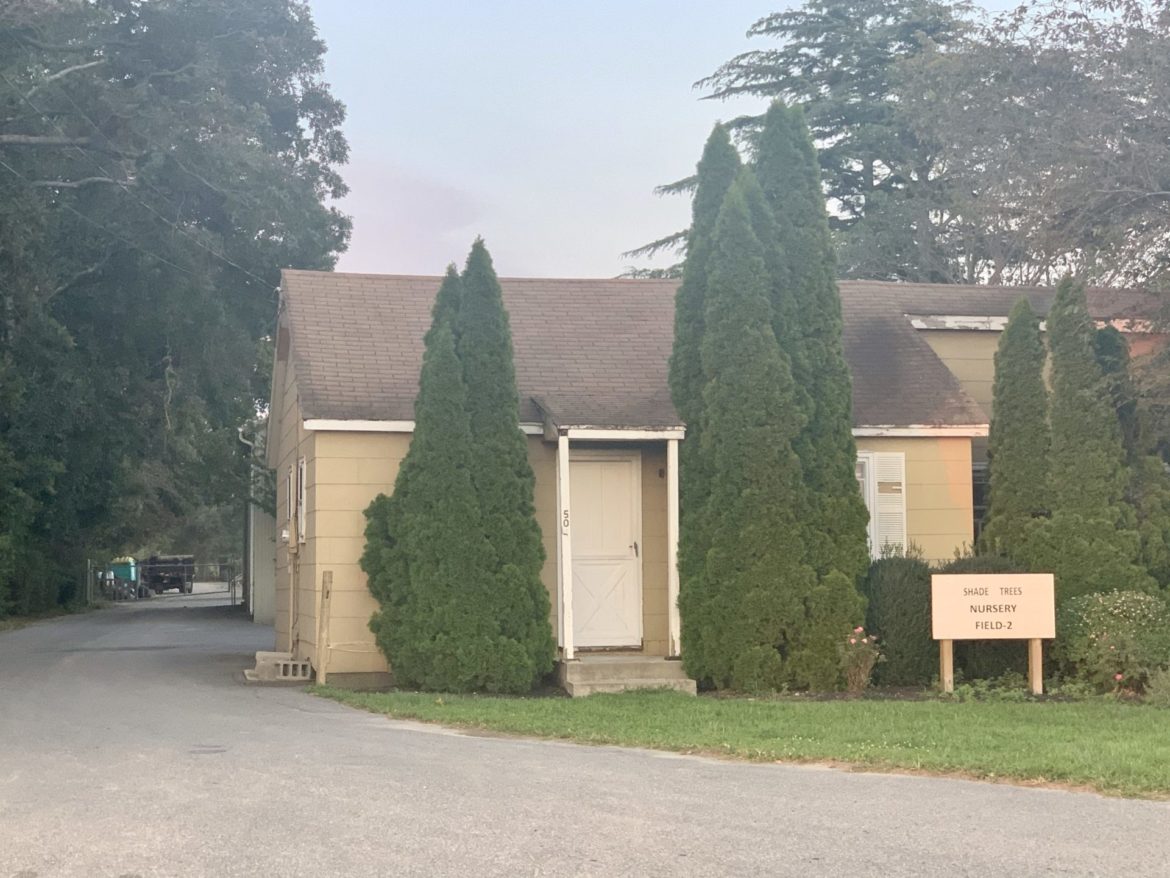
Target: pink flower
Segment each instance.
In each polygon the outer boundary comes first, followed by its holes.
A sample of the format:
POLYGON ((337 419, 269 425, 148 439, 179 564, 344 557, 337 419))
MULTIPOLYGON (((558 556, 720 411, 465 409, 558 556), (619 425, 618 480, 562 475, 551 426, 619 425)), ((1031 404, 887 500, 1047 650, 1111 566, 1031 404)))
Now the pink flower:
POLYGON ((850 638, 849 641, 850 644, 856 644, 857 641, 856 638, 850 638))
POLYGON ((1119 681, 1123 680, 1123 674, 1119 673, 1118 673, 1114 675, 1114 680, 1119 681))
POLYGON ((854 629, 854 633, 860 633, 864 630, 862 626, 859 626, 854 629))

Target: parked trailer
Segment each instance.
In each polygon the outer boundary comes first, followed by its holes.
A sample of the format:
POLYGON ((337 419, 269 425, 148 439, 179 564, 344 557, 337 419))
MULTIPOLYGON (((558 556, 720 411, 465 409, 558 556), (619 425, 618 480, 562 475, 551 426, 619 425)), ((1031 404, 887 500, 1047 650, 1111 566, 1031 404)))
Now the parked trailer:
POLYGON ((189 595, 193 590, 195 574, 195 560, 193 555, 156 555, 139 563, 140 581, 147 587, 156 593, 174 588, 189 595))

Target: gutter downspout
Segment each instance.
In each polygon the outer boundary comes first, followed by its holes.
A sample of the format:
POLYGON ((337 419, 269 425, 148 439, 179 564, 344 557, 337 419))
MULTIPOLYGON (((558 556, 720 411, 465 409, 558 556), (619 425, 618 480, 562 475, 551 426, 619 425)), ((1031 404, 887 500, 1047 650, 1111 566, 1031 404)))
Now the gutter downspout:
POLYGON ((246 606, 250 618, 254 618, 254 611, 252 591, 254 557, 254 520, 253 509, 255 501, 255 478, 253 470, 253 463, 255 455, 255 443, 244 438, 245 425, 237 428, 238 440, 248 448, 248 496, 245 504, 244 557, 243 601, 246 606))

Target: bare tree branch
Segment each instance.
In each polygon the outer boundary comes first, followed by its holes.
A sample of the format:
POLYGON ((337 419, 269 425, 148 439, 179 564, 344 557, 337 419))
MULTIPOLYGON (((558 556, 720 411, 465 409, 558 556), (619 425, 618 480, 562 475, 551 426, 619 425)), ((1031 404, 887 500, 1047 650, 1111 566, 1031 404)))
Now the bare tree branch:
POLYGON ((89 137, 72 137, 52 135, 4 134, 0 134, 0 146, 12 146, 49 147, 62 146, 66 147, 83 146, 88 146, 92 143, 89 137))
POLYGON ((136 184, 131 180, 120 180, 103 176, 94 176, 75 180, 33 180, 29 185, 38 188, 77 189, 88 185, 105 184, 120 186, 131 186, 136 184))
POLYGON ((112 251, 107 251, 103 257, 96 263, 77 273, 62 284, 55 288, 49 297, 51 299, 73 287, 82 281, 97 274, 109 261, 112 251))
POLYGON ((25 100, 29 99, 45 86, 53 82, 61 79, 73 73, 99 66, 106 63, 106 59, 103 58, 80 64, 73 65, 48 76, 32 87, 25 95, 25 100))

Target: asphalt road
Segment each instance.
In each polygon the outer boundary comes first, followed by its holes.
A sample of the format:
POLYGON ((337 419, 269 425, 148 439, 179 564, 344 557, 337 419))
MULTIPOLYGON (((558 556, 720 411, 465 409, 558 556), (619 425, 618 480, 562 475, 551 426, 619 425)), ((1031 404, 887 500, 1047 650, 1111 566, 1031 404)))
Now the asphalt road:
POLYGON ((806 767, 753 765, 640 751, 466 735, 367 715, 289 688, 247 685, 241 676, 253 650, 271 648, 271 634, 222 604, 222 594, 164 597, 0 634, 0 876, 227 876, 744 875, 1078 875, 1165 876, 1170 874, 1170 804, 943 779, 856 773, 806 767))

